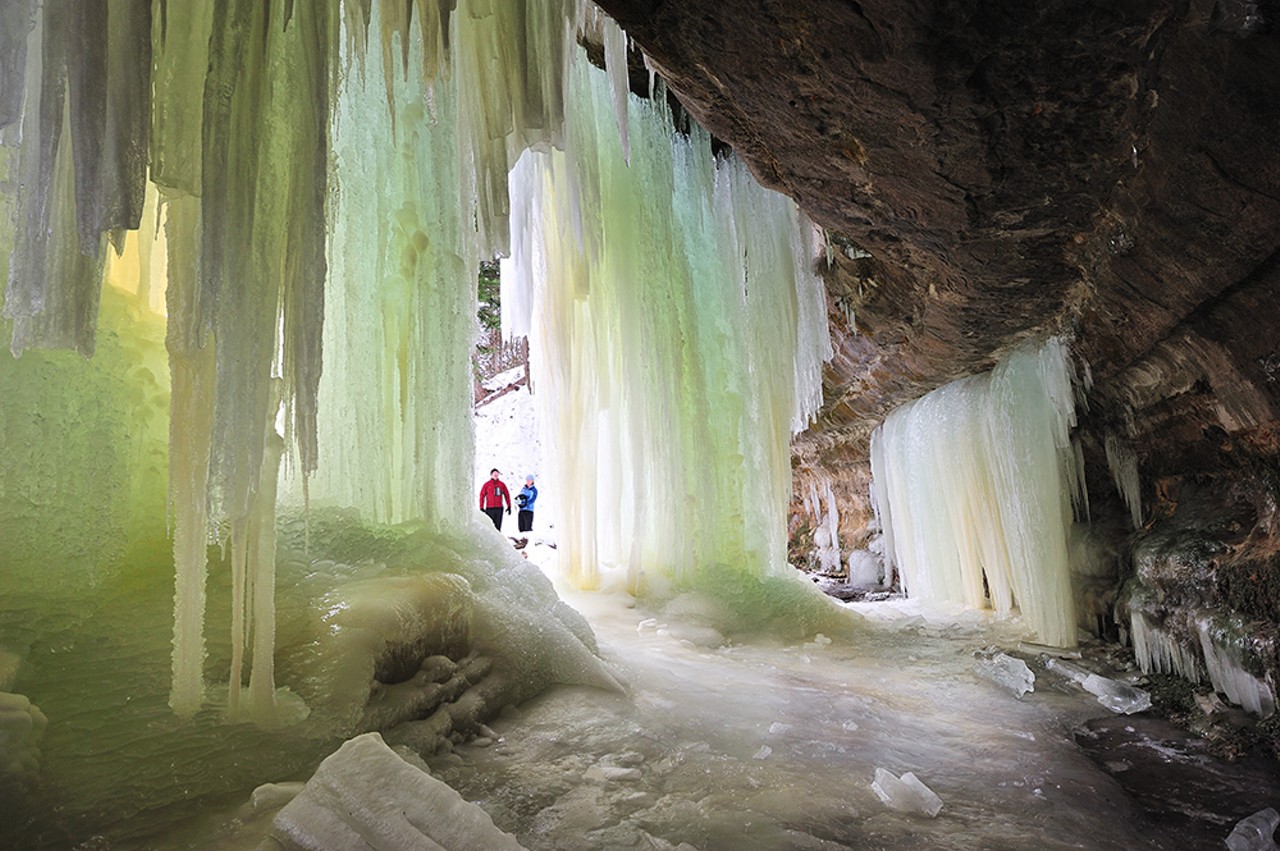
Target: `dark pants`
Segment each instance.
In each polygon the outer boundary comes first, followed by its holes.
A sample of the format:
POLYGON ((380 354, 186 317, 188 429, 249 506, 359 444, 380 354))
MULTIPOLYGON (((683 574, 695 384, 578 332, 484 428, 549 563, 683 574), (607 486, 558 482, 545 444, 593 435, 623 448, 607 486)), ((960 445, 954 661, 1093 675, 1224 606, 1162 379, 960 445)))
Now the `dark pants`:
POLYGON ((520 510, 518 513, 518 530, 521 532, 528 532, 532 530, 533 516, 534 512, 527 510, 520 510))
POLYGON ((496 529, 501 530, 503 515, 503 510, 500 506, 493 508, 487 508, 483 510, 491 519, 496 529))

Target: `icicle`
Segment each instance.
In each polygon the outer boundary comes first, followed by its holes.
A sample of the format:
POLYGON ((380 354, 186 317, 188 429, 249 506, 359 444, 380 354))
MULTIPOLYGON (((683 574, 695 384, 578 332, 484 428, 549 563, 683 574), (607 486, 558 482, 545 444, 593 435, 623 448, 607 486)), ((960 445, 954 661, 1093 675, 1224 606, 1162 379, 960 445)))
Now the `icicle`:
POLYGON ((610 18, 605 18, 603 25, 603 37, 605 61, 622 148, 624 161, 630 162, 630 141, 627 102, 630 94, 627 34, 610 18))
POLYGON ((1202 680, 1202 668, 1196 651, 1184 647, 1165 630, 1153 623, 1145 613, 1134 610, 1131 614, 1131 638, 1136 660, 1144 673, 1158 672, 1178 675, 1195 684, 1202 680))
POLYGON ((71 130, 75 154, 76 203, 82 251, 96 257, 101 235, 109 230, 138 229, 144 200, 151 101, 151 4, 148 0, 109 0, 102 2, 71 4, 68 59, 71 130))
POLYGON ((18 121, 22 114, 27 55, 27 42, 34 25, 36 10, 36 0, 0 0, 0 130, 18 121))
POLYGON ((25 106, 21 124, 22 146, 18 156, 18 191, 14 211, 16 237, 10 261, 3 315, 14 320, 10 349, 16 357, 28 348, 73 347, 87 356, 93 352, 102 267, 81 255, 77 236, 71 144, 67 131, 66 54, 69 21, 64 5, 52 2, 41 8, 27 54, 25 106))
POLYGON ((913 596, 953 600, 977 607, 984 604, 984 576, 992 608, 1008 612, 1016 599, 1024 617, 1045 643, 1073 646, 1076 640, 1067 545, 1072 496, 1082 490, 1069 435, 1074 416, 1073 376, 1066 344, 1055 337, 1037 349, 1019 349, 988 374, 951 383, 891 413, 872 439, 873 495, 885 535, 887 559, 898 566, 905 589, 913 596))
MULTIPOLYGON (((457 87, 467 86, 465 80, 437 79, 434 86, 434 122, 428 122, 422 98, 422 44, 410 40, 406 75, 359 75, 348 49, 339 66, 349 69, 339 82, 333 106, 329 262, 323 342, 325 369, 320 384, 319 452, 316 476, 307 485, 312 498, 357 507, 374 519, 393 522, 425 519, 439 526, 466 525, 472 517, 471 351, 479 251, 470 213, 459 212, 458 199, 470 196, 456 131, 457 87)), ((381 5, 372 10, 374 27, 385 32, 381 5)), ((461 37, 451 43, 464 56, 473 46, 461 37)), ((296 480, 288 482, 296 496, 302 489, 296 480)))
POLYGON ((192 717, 203 704, 204 622, 206 569, 209 450, 213 416, 214 345, 199 309, 199 201, 191 197, 171 201, 167 208, 166 231, 170 261, 167 300, 169 318, 166 345, 170 355, 171 392, 169 462, 169 504, 173 517, 174 558, 176 573, 173 671, 170 704, 179 716, 192 717))
POLYGON ((154 64, 154 86, 151 134, 151 180, 159 186, 199 196, 202 183, 201 165, 205 77, 209 64, 209 47, 215 4, 206 0, 165 0, 158 8, 153 24, 154 64))
POLYGON ((1267 680, 1256 677, 1244 669, 1241 649, 1236 643, 1228 640, 1214 629, 1207 619, 1203 619, 1197 624, 1208 678, 1216 690, 1226 695, 1228 699, 1261 718, 1270 717, 1275 711, 1275 686, 1267 680))
POLYGON ((1136 455, 1130 447, 1121 443, 1116 435, 1108 432, 1104 441, 1105 452, 1109 468, 1118 492, 1129 511, 1133 529, 1141 529, 1143 515, 1141 493, 1141 482, 1136 455))
POLYGON ((692 138, 673 136, 664 100, 627 99, 632 156, 629 165, 613 140, 618 129, 608 77, 583 64, 571 66, 564 152, 529 153, 512 174, 512 210, 533 226, 517 232, 512 263, 504 266, 504 303, 511 287, 534 287, 533 368, 555 443, 576 447, 554 476, 575 498, 561 508, 564 569, 575 585, 591 588, 598 580, 597 563, 625 565, 633 578, 652 570, 690 581, 702 571, 722 564, 753 577, 785 567, 785 539, 781 521, 790 497, 789 437, 813 409, 819 353, 826 350, 825 314, 812 308, 821 301, 821 283, 810 270, 809 231, 789 200, 760 188, 738 161, 715 161, 707 134, 697 130, 692 138), (616 524, 597 511, 597 490, 630 509, 616 524))

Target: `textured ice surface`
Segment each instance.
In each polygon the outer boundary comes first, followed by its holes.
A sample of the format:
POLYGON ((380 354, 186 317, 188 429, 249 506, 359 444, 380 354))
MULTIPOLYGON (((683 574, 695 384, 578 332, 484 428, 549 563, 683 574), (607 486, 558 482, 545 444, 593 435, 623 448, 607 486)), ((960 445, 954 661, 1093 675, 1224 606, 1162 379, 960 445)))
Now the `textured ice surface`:
POLYGON ((1234 828, 1226 839, 1226 847, 1231 851, 1274 851, 1278 847, 1274 840, 1276 830, 1280 825, 1280 814, 1273 808, 1266 808, 1240 821, 1234 828))
POLYGON ((383 851, 428 851, 469 848, 516 851, 522 847, 515 838, 497 829, 484 811, 429 774, 404 760, 389 748, 375 732, 348 741, 323 763, 305 787, 275 818, 273 836, 288 849, 379 849, 383 851))
POLYGON ((1075 603, 1071 589, 1067 539, 1073 503, 1083 504, 1083 484, 1069 434, 1074 422, 1075 371, 1065 342, 1054 337, 1037 348, 1023 347, 1001 361, 991 373, 956 381, 894 411, 872 436, 873 496, 884 532, 886 557, 901 570, 904 588, 911 596, 955 601, 1008 613, 1016 600, 1024 618, 1046 645, 1076 645, 1075 603))

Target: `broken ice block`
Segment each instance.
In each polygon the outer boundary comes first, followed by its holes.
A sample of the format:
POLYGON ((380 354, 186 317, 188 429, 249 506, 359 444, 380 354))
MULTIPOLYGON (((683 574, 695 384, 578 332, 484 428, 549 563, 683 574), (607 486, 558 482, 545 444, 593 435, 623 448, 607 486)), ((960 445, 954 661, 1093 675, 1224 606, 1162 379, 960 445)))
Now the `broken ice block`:
POLYGON ((1278 847, 1274 841, 1274 834, 1280 823, 1280 814, 1273 808, 1268 807, 1238 822, 1224 843, 1230 851, 1275 851, 1278 847))
POLYGON ((1093 673, 1080 666, 1063 660, 1052 658, 1047 658, 1044 663, 1046 668, 1058 672, 1069 680, 1078 684, 1082 684, 1093 673))
POLYGON ((871 785, 873 790, 886 805, 899 812, 918 812, 934 818, 942 808, 943 803, 940 798, 911 772, 904 773, 899 779, 883 768, 877 768, 874 779, 871 785))
POLYGON ((1151 708, 1150 695, 1143 690, 1130 685, 1095 674, 1091 674, 1080 683, 1084 689, 1097 696, 1098 702, 1113 712, 1120 714, 1133 714, 1151 708))
POLYGON ((978 658, 974 669, 977 674, 1008 690, 1020 699, 1027 693, 1034 691, 1035 676, 1023 661, 1001 652, 990 658, 978 658))

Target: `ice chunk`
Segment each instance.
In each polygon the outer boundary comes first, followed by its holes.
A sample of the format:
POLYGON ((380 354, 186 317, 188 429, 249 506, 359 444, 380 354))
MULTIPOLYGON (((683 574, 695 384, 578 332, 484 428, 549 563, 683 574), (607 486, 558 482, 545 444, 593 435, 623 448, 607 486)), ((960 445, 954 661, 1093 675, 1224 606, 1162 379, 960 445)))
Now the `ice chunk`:
POLYGON ((47 717, 24 695, 0 692, 0 780, 7 776, 31 773, 39 768, 40 758, 39 744, 47 724, 47 717))
POLYGON ((1280 824, 1280 814, 1274 808, 1268 807, 1238 822, 1224 843, 1230 851, 1275 851, 1278 847, 1274 840, 1275 831, 1280 824))
POLYGON ((1091 672, 1078 665, 1058 659, 1048 658, 1044 663, 1047 669, 1056 671, 1069 680, 1077 684, 1081 684, 1093 674, 1091 672))
POLYGON ((974 670, 980 676, 991 681, 1008 690, 1020 699, 1027 693, 1034 691, 1035 675, 1023 661, 1002 653, 998 653, 990 658, 981 658, 975 663, 974 670))
POLYGON ((642 779, 642 772, 639 768, 611 765, 602 762, 592 766, 586 771, 585 776, 588 780, 592 780, 604 782, 634 782, 642 779))
POLYGON ((290 849, 375 848, 387 850, 478 848, 513 851, 522 848, 514 837, 496 828, 489 815, 476 805, 464 800, 455 790, 401 758, 374 732, 347 741, 337 752, 325 759, 300 793, 275 816, 272 835, 290 849))
POLYGON ((1133 714, 1151 708, 1150 695, 1143 690, 1130 685, 1095 674, 1090 674, 1080 683, 1085 690, 1097 696, 1098 702, 1110 710, 1119 714, 1133 714))
POLYGON ((891 808, 900 812, 918 812, 934 818, 943 807, 942 799, 921 781, 911 772, 904 773, 900 779, 884 768, 877 768, 871 785, 873 790, 882 801, 891 808))

